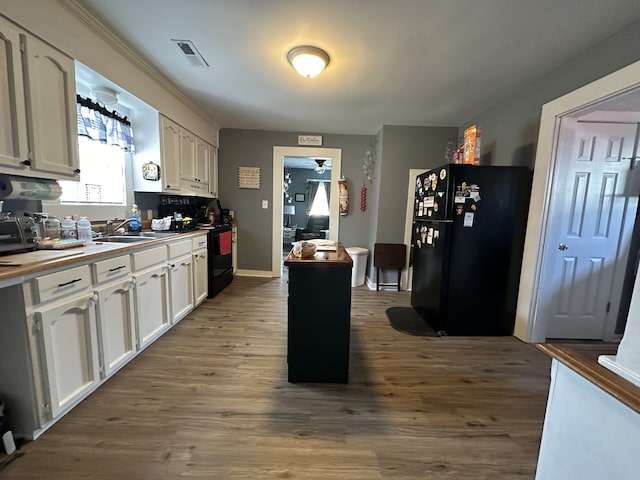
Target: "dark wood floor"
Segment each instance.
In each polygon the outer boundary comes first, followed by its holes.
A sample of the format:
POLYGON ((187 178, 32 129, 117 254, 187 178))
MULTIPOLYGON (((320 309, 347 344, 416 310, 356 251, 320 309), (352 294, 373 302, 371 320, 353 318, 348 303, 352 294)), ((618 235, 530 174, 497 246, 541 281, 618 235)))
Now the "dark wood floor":
POLYGON ((288 384, 286 357, 286 279, 236 278, 230 287, 188 316, 34 442, 23 445, 14 460, 0 469, 1 479, 254 479, 372 480, 377 479, 534 479, 549 382, 550 360, 536 348, 511 337, 420 337, 403 334, 390 327, 384 309, 393 306, 409 306, 409 292, 369 291, 365 286, 353 289, 350 384, 288 384))

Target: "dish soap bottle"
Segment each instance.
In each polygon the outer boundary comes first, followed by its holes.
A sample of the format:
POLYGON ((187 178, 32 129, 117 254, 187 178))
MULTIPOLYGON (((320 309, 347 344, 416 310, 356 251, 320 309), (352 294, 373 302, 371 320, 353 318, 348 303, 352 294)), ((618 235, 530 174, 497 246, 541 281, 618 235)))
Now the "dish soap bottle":
POLYGON ((92 235, 91 224, 86 216, 81 216, 77 223, 78 240, 86 242, 92 242, 92 235))
POLYGON ((138 212, 138 208, 136 204, 132 204, 131 213, 129 220, 129 231, 134 232, 141 232, 142 226, 140 222, 140 218, 138 212))

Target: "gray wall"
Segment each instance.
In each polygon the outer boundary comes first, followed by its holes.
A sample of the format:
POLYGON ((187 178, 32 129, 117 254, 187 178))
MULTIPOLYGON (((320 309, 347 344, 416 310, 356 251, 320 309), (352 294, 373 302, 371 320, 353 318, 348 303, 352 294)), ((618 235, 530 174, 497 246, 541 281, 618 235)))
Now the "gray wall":
MULTIPOLYGON (((432 168, 446 163, 444 152, 448 139, 457 137, 457 127, 385 126, 378 136, 378 146, 380 150, 376 163, 374 184, 368 196, 372 211, 368 248, 373 255, 374 243, 404 243, 404 237, 409 169, 415 168, 432 168)), ((383 283, 395 282, 395 272, 384 272, 383 283)), ((376 281, 371 259, 368 265, 369 278, 376 281)))
POLYGON ((529 85, 497 104, 478 115, 471 118, 461 126, 459 132, 460 137, 466 125, 477 124, 482 128, 481 163, 497 165, 521 165, 533 168, 542 105, 640 59, 640 22, 635 22, 554 71, 531 81, 529 85))
MULTIPOLYGON (((271 271, 272 233, 272 222, 273 146, 297 146, 297 135, 307 132, 281 132, 256 130, 222 129, 220 133, 219 164, 219 195, 223 208, 233 209, 238 220, 238 268, 244 270, 271 271), (261 190, 238 189, 238 166, 250 166, 261 167, 261 190), (261 200, 269 200, 269 209, 261 209, 261 200)), ((367 145, 375 144, 375 136, 324 134, 323 139, 323 148, 338 148, 342 150, 342 173, 348 181, 351 202, 349 215, 340 217, 340 241, 346 246, 366 246, 369 223, 369 212, 361 212, 359 208, 359 189, 362 184, 362 165, 367 145), (353 196, 358 191, 358 197, 353 196)), ((319 135, 323 133, 312 132, 319 135)))

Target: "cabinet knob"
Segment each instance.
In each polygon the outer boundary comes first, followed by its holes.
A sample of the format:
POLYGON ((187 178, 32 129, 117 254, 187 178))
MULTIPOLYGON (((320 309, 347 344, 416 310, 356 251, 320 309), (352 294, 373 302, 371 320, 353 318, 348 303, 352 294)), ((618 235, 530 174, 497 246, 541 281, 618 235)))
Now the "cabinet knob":
POLYGON ((23 164, 22 165, 26 166, 30 166, 32 162, 30 161, 32 160, 25 160, 19 163, 23 164))
POLYGON ((79 175, 81 171, 80 169, 76 169, 72 172, 76 175, 79 175))

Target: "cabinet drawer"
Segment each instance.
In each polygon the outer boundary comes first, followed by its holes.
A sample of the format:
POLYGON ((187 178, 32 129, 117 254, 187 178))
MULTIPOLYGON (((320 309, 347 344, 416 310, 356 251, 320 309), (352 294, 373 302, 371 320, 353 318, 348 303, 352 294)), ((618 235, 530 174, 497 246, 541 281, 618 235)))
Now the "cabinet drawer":
POLYGON ((33 280, 34 284, 34 288, 38 302, 43 302, 47 301, 81 291, 90 287, 92 283, 90 270, 88 265, 84 265, 51 274, 42 276, 33 280))
POLYGON ((207 235, 199 235, 199 236, 192 238, 192 249, 193 251, 205 248, 207 248, 207 235))
POLYGON ((132 270, 131 265, 131 259, 129 255, 125 255, 97 262, 93 265, 95 282, 100 283, 110 280, 126 276, 130 274, 132 270))
POLYGON ((169 259, 175 258, 186 255, 191 253, 192 246, 192 242, 189 238, 188 240, 184 240, 173 242, 168 245, 169 253, 169 259))
POLYGON ((157 247, 133 253, 133 262, 134 270, 138 271, 157 264, 166 262, 167 258, 166 247, 164 246, 157 247))

